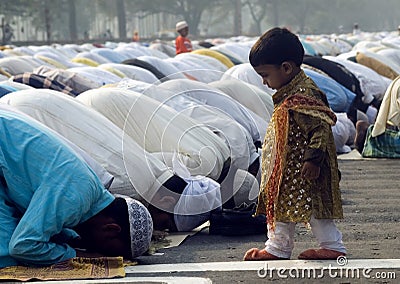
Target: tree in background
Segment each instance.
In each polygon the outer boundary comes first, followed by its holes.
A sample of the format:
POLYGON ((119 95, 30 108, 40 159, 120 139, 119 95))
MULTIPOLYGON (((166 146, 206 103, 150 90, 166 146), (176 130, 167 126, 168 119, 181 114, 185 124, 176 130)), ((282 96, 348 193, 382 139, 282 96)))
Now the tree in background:
POLYGON ((302 33, 313 33, 316 29, 320 29, 320 27, 316 25, 314 29, 309 24, 313 19, 313 18, 322 13, 325 17, 319 20, 319 24, 321 24, 325 21, 329 21, 330 16, 328 15, 333 12, 329 7, 337 1, 332 1, 326 2, 319 0, 306 0, 298 1, 294 4, 292 0, 281 0, 278 5, 281 12, 281 20, 284 20, 285 26, 289 27, 293 32, 302 33))
POLYGON ((191 34, 195 37, 199 35, 215 36, 246 35, 257 36, 267 29, 273 26, 285 26, 298 33, 311 34, 351 32, 354 22, 358 23, 362 31, 395 30, 400 23, 398 12, 400 8, 400 1, 396 0, 374 1, 362 0, 209 0, 74 0, 0 0, 0 18, 14 30, 13 42, 24 40, 35 40, 51 42, 64 42, 68 41, 106 39, 102 36, 109 29, 114 39, 125 40, 130 39, 133 30, 139 30, 146 22, 146 30, 140 35, 144 39, 160 29, 174 29, 175 23, 184 19, 189 23, 191 34), (127 29, 128 23, 131 27, 127 35, 127 29))
POLYGON ((76 12, 75 1, 73 0, 68 0, 68 8, 69 20, 68 22, 70 34, 70 38, 72 41, 76 41, 78 38, 76 22, 76 12))
POLYGON ((267 12, 270 7, 275 1, 271 0, 244 0, 243 3, 246 6, 248 6, 251 16, 253 20, 252 30, 249 31, 252 33, 258 35, 262 33, 261 27, 261 23, 267 16, 267 12))
POLYGON ((121 39, 125 39, 127 38, 126 23, 126 16, 125 1, 123 0, 119 0, 117 1, 116 2, 116 6, 118 22, 118 26, 119 38, 121 39))
POLYGON ((127 0, 127 4, 128 3, 135 6, 135 9, 141 11, 145 15, 150 15, 156 13, 165 13, 177 16, 177 21, 182 20, 186 20, 190 28, 190 32, 195 36, 199 34, 199 26, 203 12, 207 10, 215 7, 220 5, 224 2, 220 0, 176 0, 172 1, 158 0, 127 0))

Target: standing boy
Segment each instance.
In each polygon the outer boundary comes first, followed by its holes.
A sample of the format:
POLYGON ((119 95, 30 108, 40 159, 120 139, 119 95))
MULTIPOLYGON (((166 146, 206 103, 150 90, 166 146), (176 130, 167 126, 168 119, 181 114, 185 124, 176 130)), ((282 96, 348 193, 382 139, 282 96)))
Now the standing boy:
POLYGON ((304 49, 298 37, 285 28, 273 28, 261 36, 250 51, 249 60, 255 70, 269 87, 278 91, 273 95, 274 112, 264 140, 262 162, 262 177, 258 202, 257 214, 267 214, 268 238, 265 249, 252 248, 245 253, 244 260, 266 260, 287 259, 291 257, 296 222, 308 223, 321 248, 307 250, 298 255, 299 259, 334 259, 347 253, 342 241, 342 236, 332 219, 343 217, 339 184, 339 174, 335 146, 331 126, 335 124, 336 117, 330 108, 326 97, 300 67, 304 56, 304 49))
POLYGON ((177 54, 188 52, 192 52, 192 46, 191 42, 189 38, 187 38, 189 32, 189 28, 187 22, 185 21, 181 21, 176 24, 176 30, 179 34, 179 36, 175 39, 176 53, 177 54))

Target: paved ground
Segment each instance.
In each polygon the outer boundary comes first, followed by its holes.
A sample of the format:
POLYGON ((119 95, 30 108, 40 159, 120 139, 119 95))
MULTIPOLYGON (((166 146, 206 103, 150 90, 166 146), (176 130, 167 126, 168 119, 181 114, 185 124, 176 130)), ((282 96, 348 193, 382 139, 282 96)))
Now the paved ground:
MULTIPOLYGON (((325 271, 324 283, 400 283, 400 187, 399 183, 400 165, 400 160, 381 160, 339 160, 339 165, 342 172, 342 180, 341 184, 345 218, 337 223, 343 234, 343 239, 348 250, 348 267, 355 267, 359 269, 371 266, 370 278, 361 277, 338 277, 334 279, 325 271), (369 259, 358 268, 351 265, 354 261, 369 259), (397 280, 379 278, 393 278, 394 274, 390 272, 396 272, 397 280), (383 259, 398 259, 388 263, 383 259)), ((180 277, 184 276, 209 278, 213 283, 263 283, 271 281, 287 282, 289 280, 276 276, 272 278, 260 278, 257 274, 258 268, 251 267, 247 262, 241 262, 244 252, 251 247, 262 247, 266 236, 260 235, 232 237, 209 235, 207 228, 199 233, 187 239, 178 247, 160 250, 161 255, 145 256, 139 259, 139 266, 127 270, 128 278, 140 276, 169 276, 180 277), (192 265, 187 264, 171 266, 165 265, 143 267, 144 265, 167 264, 181 264, 190 262, 192 265), (145 268, 156 273, 140 272, 138 271, 145 268), (205 264, 210 262, 214 264, 204 267, 195 264, 205 264), (225 271, 230 268, 230 263, 233 271, 225 271)), ((316 243, 311 234, 301 225, 297 225, 295 247, 291 262, 278 264, 275 262, 273 267, 299 267, 305 263, 295 259, 301 251, 308 248, 315 247, 316 243)), ((311 279, 293 279, 292 283, 312 283, 311 279)), ((305 264, 311 267, 326 266, 329 262, 315 266, 309 263, 305 264)), ((259 262, 257 267, 262 267, 265 262, 259 262)), ((321 281, 315 280, 315 284, 321 281)))

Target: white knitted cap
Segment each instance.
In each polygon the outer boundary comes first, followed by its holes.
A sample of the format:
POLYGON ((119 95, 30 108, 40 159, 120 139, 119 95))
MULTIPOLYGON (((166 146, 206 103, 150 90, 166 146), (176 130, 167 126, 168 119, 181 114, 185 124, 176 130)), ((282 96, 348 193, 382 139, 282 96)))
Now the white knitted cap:
POLYGON ((153 224, 151 216, 147 208, 143 204, 136 200, 126 196, 118 195, 124 198, 127 204, 129 217, 131 246, 132 258, 136 258, 144 253, 148 250, 150 246, 153 229, 153 224))
POLYGON ((188 25, 186 21, 181 21, 177 23, 176 26, 176 31, 179 31, 187 27, 188 27, 188 25))

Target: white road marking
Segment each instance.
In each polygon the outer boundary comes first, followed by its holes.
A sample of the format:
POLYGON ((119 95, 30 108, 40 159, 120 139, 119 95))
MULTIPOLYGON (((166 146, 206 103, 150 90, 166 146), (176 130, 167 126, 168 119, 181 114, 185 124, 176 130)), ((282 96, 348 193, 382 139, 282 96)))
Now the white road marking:
POLYGON ((258 271, 266 266, 270 269, 275 268, 282 268, 291 269, 295 268, 326 269, 329 267, 334 267, 348 269, 400 269, 400 259, 347 259, 347 264, 341 266, 334 260, 281 260, 264 262, 266 261, 247 261, 225 262, 190 263, 159 264, 149 265, 138 265, 125 267, 126 274, 157 273, 184 272, 226 271, 258 271))
MULTIPOLYGON (((77 280, 55 281, 40 281, 40 283, 44 283, 49 284, 49 283, 58 284, 68 284, 105 283, 153 283, 158 284, 156 283, 163 284, 210 284, 213 282, 209 278, 191 277, 128 277, 121 278, 105 279, 81 280, 77 280)), ((13 282, 6 282, 9 283, 15 283, 13 282)))

